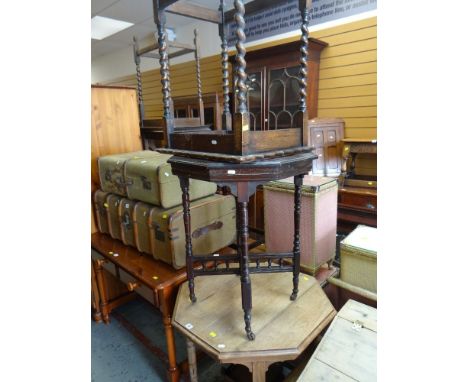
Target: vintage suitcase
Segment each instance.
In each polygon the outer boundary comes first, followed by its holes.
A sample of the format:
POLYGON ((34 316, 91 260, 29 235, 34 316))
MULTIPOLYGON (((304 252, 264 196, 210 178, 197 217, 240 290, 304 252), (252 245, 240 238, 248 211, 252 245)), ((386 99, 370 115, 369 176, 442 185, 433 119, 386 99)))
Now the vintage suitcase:
POLYGON ((119 212, 120 202, 122 198, 121 196, 110 193, 107 197, 107 216, 109 231, 110 236, 115 239, 122 240, 121 229, 121 222, 119 212))
POLYGON ((315 351, 302 372, 296 380, 298 382, 341 381, 377 382, 377 309, 353 300, 349 300, 337 314, 315 351))
POLYGON ((121 198, 119 205, 119 215, 120 221, 121 239, 124 244, 135 247, 135 239, 134 222, 133 217, 135 205, 138 202, 125 198, 121 198))
POLYGON ((135 237, 135 244, 138 250, 145 253, 152 254, 151 246, 149 225, 150 211, 154 206, 147 204, 143 202, 137 202, 134 209, 133 213, 133 217, 135 237))
POLYGON ((158 153, 149 150, 141 151, 103 156, 98 158, 99 177, 100 179, 101 191, 110 192, 118 195, 125 196, 127 191, 125 183, 124 172, 125 162, 131 158, 146 158, 159 155, 158 153))
POLYGON ((355 230, 350 233, 340 244, 341 269, 340 274, 340 278, 342 281, 375 293, 377 292, 377 229, 375 228, 362 225, 358 225, 355 230))
MULTIPOLYGON (((337 201, 338 184, 335 178, 321 177, 306 175, 304 179, 301 196, 301 266, 313 274, 325 263, 331 264, 335 256, 336 250, 337 201)), ((273 253, 288 252, 292 251, 293 243, 294 217, 294 185, 292 177, 284 180, 271 182, 264 185, 265 237, 266 250, 273 253)))
MULTIPOLYGON (((126 161, 125 165, 124 176, 127 187, 126 189, 128 198, 141 201, 159 206, 163 208, 170 208, 182 204, 182 194, 178 177, 173 175, 171 169, 171 165, 166 162, 172 155, 156 153, 157 155, 151 157, 139 158, 133 158, 126 161)), ((190 184, 189 191, 191 200, 195 200, 215 193, 217 188, 216 184, 214 183, 190 179, 190 184)))
POLYGON ((94 199, 95 215, 97 223, 98 228, 101 233, 109 233, 109 227, 108 223, 107 210, 108 206, 107 199, 109 193, 98 190, 96 190, 94 194, 94 199))
MULTIPOLYGON (((236 213, 235 200, 232 195, 220 195, 216 194, 191 203, 190 212, 191 216, 192 246, 194 256, 210 254, 234 242, 236 235, 236 213)), ((153 257, 170 264, 177 269, 185 266, 186 262, 185 243, 185 234, 182 205, 171 209, 153 208, 150 214, 150 234, 153 257)))

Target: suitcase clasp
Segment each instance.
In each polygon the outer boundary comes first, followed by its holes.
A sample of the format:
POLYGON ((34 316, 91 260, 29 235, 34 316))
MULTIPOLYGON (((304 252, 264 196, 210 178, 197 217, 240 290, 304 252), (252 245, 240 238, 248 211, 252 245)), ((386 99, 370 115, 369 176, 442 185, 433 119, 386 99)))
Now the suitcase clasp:
POLYGON ((147 177, 143 176, 140 176, 143 187, 143 189, 147 190, 151 190, 152 186, 151 181, 149 181, 147 177))
POLYGON ((123 215, 122 219, 122 223, 125 228, 125 229, 130 230, 131 228, 131 223, 130 214, 127 212, 126 211, 123 215))

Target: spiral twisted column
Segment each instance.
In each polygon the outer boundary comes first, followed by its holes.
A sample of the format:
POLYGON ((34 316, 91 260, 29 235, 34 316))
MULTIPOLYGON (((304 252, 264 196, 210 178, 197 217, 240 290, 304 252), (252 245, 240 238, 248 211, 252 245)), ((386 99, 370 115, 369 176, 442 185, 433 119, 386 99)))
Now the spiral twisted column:
POLYGON ((222 49, 222 65, 223 87, 223 113, 230 113, 229 106, 229 81, 228 58, 228 53, 227 42, 226 38, 224 38, 221 45, 222 49))
POLYGON ((139 55, 138 54, 139 47, 135 36, 133 38, 134 46, 133 44, 134 52, 134 59, 136 67, 137 87, 137 92, 139 111, 140 123, 140 127, 144 126, 143 125, 144 113, 144 109, 142 91, 142 84, 140 66, 141 59, 139 55))
POLYGON ((195 50, 194 55, 195 53, 196 69, 197 89, 197 94, 199 99, 203 98, 202 97, 201 79, 200 62, 199 53, 198 34, 198 30, 194 28, 194 40, 195 50))
POLYGON ((223 93, 223 104, 222 127, 225 130, 231 130, 231 116, 229 106, 229 81, 228 58, 228 47, 227 40, 225 34, 225 21, 224 10, 225 4, 224 0, 220 0, 219 10, 221 22, 219 25, 219 34, 221 41, 221 57, 222 71, 223 93))
POLYGON ((171 117, 170 106, 171 93, 170 82, 169 66, 168 49, 167 39, 166 24, 166 18, 164 12, 159 12, 159 19, 157 23, 158 36, 159 54, 160 72, 162 88, 163 102, 163 115, 166 119, 171 117))
POLYGON ((247 76, 245 71, 246 67, 245 55, 246 51, 244 43, 246 39, 244 30, 245 26, 245 21, 244 17, 245 13, 245 9, 243 0, 235 0, 234 4, 236 12, 234 18, 236 22, 236 35, 237 39, 236 46, 237 53, 236 58, 236 68, 235 68, 237 79, 237 84, 236 86, 237 90, 238 112, 243 113, 247 111, 247 104, 246 100, 247 88, 246 84, 247 76))
POLYGON ((294 230, 293 253, 293 290, 290 299, 295 300, 298 294, 299 279, 300 265, 300 227, 301 205, 301 189, 303 184, 303 180, 304 174, 294 176, 294 183, 295 187, 294 192, 294 230))
POLYGON ((306 103, 307 95, 307 82, 308 70, 307 66, 308 50, 308 33, 309 11, 308 7, 304 6, 301 10, 302 23, 301 25, 300 54, 300 66, 301 66, 299 75, 300 81, 300 93, 299 110, 305 112, 307 107, 306 103))
POLYGON ((194 55, 195 53, 196 72, 197 86, 197 92, 199 105, 199 109, 200 125, 204 125, 205 121, 204 120, 204 108, 202 96, 202 91, 201 84, 202 86, 201 77, 200 63, 199 50, 199 45, 198 30, 194 28, 194 42, 195 50, 194 55))

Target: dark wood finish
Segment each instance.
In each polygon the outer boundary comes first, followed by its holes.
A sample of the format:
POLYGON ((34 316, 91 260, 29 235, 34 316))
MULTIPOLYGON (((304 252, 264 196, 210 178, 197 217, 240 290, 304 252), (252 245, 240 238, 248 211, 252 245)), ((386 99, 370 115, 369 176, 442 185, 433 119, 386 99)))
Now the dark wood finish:
POLYGON ((309 145, 313 147, 318 158, 314 163, 312 170, 314 175, 327 176, 339 176, 341 172, 342 152, 342 140, 344 136, 344 120, 340 118, 316 118, 310 120, 308 125, 310 130, 309 141, 309 145))
POLYGON ((340 176, 341 184, 345 186, 366 187, 377 188, 377 176, 359 176, 355 174, 355 164, 357 155, 362 154, 370 154, 377 155, 377 140, 357 139, 343 139, 344 146, 343 147, 343 159, 341 175, 340 176))
POLYGON ((303 182, 304 175, 302 174, 294 177, 294 183, 295 187, 294 192, 294 230, 293 253, 294 254, 293 261, 293 291, 291 295, 291 300, 295 300, 297 297, 298 289, 300 266, 300 227, 301 205, 301 189, 303 182))
MULTIPOLYGON (((170 41, 167 43, 168 47, 172 47, 180 49, 185 51, 184 55, 195 51, 195 46, 193 45, 188 44, 174 41, 170 41)), ((159 49, 159 43, 155 43, 147 46, 141 49, 137 48, 136 51, 136 55, 139 56, 143 56, 149 53, 159 49)), ((135 38, 134 41, 135 43, 135 38)))
POLYGON ((248 200, 248 185, 244 183, 243 185, 238 185, 237 208, 238 219, 236 228, 239 236, 239 259, 241 287, 242 305, 244 313, 245 331, 249 340, 254 340, 255 336, 251 328, 251 321, 252 299, 251 282, 249 274, 249 259, 248 236, 248 212, 247 208, 248 200))
MULTIPOLYGON (((245 58, 248 62, 247 73, 250 76, 256 73, 260 74, 261 92, 262 97, 261 114, 261 130, 266 130, 271 129, 269 121, 265 122, 265 118, 269 120, 268 111, 269 100, 268 93, 268 89, 271 83, 270 72, 276 69, 298 67, 301 58, 300 49, 301 41, 295 41, 289 43, 257 50, 247 52, 245 58), (271 57, 275 58, 273 61, 271 57)), ((328 44, 322 41, 309 37, 308 40, 308 55, 305 61, 307 66, 307 99, 306 103, 308 120, 315 118, 318 112, 318 83, 320 56, 321 52, 328 44)), ((235 56, 230 56, 229 60, 233 66, 235 63, 235 56)))
POLYGON ((331 303, 333 304, 334 308, 338 311, 342 308, 349 299, 352 299, 370 306, 377 308, 377 301, 372 300, 363 296, 330 283, 327 283, 323 289, 331 303))
MULTIPOLYGON (((140 128, 143 145, 145 149, 155 149, 157 148, 171 146, 171 133, 180 131, 189 132, 187 128, 199 128, 203 130, 207 127, 204 122, 205 116, 204 102, 202 97, 198 35, 198 31, 194 29, 194 44, 192 45, 173 41, 171 42, 167 41, 167 35, 165 27, 166 18, 163 9, 154 8, 154 15, 158 30, 158 42, 141 49, 139 48, 138 41, 134 38, 133 49, 136 68, 138 99, 140 122, 140 128), (170 86, 169 59, 194 52, 195 58, 195 70, 197 82, 197 96, 198 118, 174 118, 174 105, 171 96, 170 86), (141 57, 154 57, 159 59, 163 98, 163 118, 150 120, 145 119, 141 76, 140 67, 141 57), (181 50, 169 54, 168 47, 174 47, 181 50), (150 52, 158 49, 158 54, 153 56, 150 52), (151 126, 151 131, 146 130, 151 126)), ((159 1, 155 0, 153 5, 156 7, 159 1)))
POLYGON ((205 132, 192 132, 191 136, 184 132, 175 132, 172 134, 173 142, 173 146, 179 150, 196 151, 216 153, 227 153, 231 152, 235 155, 247 155, 299 147, 302 145, 302 130, 294 128, 272 131, 250 131, 243 133, 242 146, 239 150, 231 150, 237 144, 235 135, 227 131, 205 132))
MULTIPOLYGON (((156 150, 166 146, 164 130, 164 126, 155 126, 153 127, 144 127, 140 129, 140 132, 143 144, 144 149, 149 150, 156 150)), ((174 120, 174 132, 181 132, 186 133, 190 131, 205 132, 211 131, 210 126, 201 126, 197 124, 198 118, 195 122, 190 118, 183 118, 180 120, 176 118, 174 120), (184 126, 186 124, 189 126, 184 126)), ((164 122, 161 120, 146 120, 142 123, 150 125, 164 122)))
POLYGON ((338 231, 342 233, 350 233, 358 224, 362 224, 374 227, 377 227, 377 190, 369 188, 346 187, 338 189, 338 231))
MULTIPOLYGON (((100 259, 92 261, 98 282, 99 292, 101 296, 101 312, 106 323, 110 321, 109 314, 118 304, 109 302, 107 292, 107 286, 103 276, 103 271, 102 267, 104 263, 112 264, 120 278, 126 281, 130 276, 131 288, 138 293, 140 288, 145 288, 153 294, 152 304, 161 311, 164 325, 168 352, 168 377, 170 381, 178 381, 180 374, 180 367, 176 364, 175 342, 171 319, 177 293, 178 286, 187 279, 185 270, 175 270, 166 263, 155 260, 151 257, 123 244, 107 235, 95 232, 91 237, 91 247, 100 254, 100 259)), ((134 297, 134 293, 129 293, 125 299, 134 297)))
POLYGON ((222 125, 222 130, 232 131, 232 117, 230 108, 229 81, 228 51, 228 46, 226 37, 225 22, 225 0, 220 0, 219 10, 221 18, 221 23, 219 26, 219 34, 221 41, 221 61, 222 67, 223 89, 223 102, 222 125))
POLYGON ((177 3, 177 2, 167 7, 166 12, 182 16, 189 17, 199 20, 205 21, 217 24, 221 23, 221 18, 219 13, 209 8, 203 7, 198 5, 187 3, 177 3))
MULTIPOLYGON (((159 1, 155 0, 154 5, 155 22, 158 28, 162 91, 163 95, 165 140, 169 148, 180 150, 185 150, 220 153, 242 156, 270 151, 272 157, 278 150, 293 149, 307 145, 308 130, 307 125, 308 68, 309 52, 308 24, 311 1, 298 1, 301 14, 301 38, 299 43, 296 47, 297 56, 295 58, 300 66, 299 72, 295 77, 299 84, 300 90, 296 99, 291 99, 292 104, 300 102, 293 114, 287 110, 285 100, 282 111, 278 112, 277 120, 283 115, 289 115, 290 120, 286 126, 282 121, 282 131, 251 131, 250 124, 251 114, 248 110, 247 95, 246 51, 244 43, 246 39, 244 31, 245 23, 245 8, 242 0, 234 1, 236 16, 236 35, 235 78, 237 109, 233 117, 231 132, 227 123, 223 123, 226 134, 200 134, 192 132, 174 133, 174 122, 170 112, 170 87, 169 64, 166 50, 167 40, 165 29, 165 12, 159 1)), ((223 94, 226 94, 225 85, 225 50, 222 54, 223 74, 223 94)), ((223 50, 224 44, 224 23, 220 29, 223 50)), ((221 22, 223 22, 224 1, 220 3, 221 22)), ((227 115, 225 111, 222 118, 226 120, 227 115)), ((327 44, 322 43, 321 48, 327 44)))
MULTIPOLYGON (((307 174, 310 170, 312 165, 312 161, 318 157, 314 154, 309 152, 283 157, 275 158, 275 159, 244 163, 235 163, 217 162, 205 160, 174 156, 167 162, 171 164, 174 175, 215 182, 222 186, 226 185, 230 187, 233 194, 236 194, 236 187, 238 182, 247 182, 263 184, 269 181, 283 179, 300 174, 307 174)), ((249 191, 253 194, 254 188, 249 191)))
POLYGON ((305 147, 296 147, 289 149, 278 150, 266 152, 252 154, 239 156, 235 155, 207 152, 185 150, 169 149, 158 149, 158 151, 175 155, 182 157, 194 158, 198 159, 214 161, 222 161, 226 163, 231 163, 240 164, 272 159, 305 153, 310 153, 313 149, 307 146, 305 147))
MULTIPOLYGON (((284 0, 255 0, 245 5, 245 9, 248 14, 250 14, 263 9, 266 8, 272 7, 278 4, 284 3, 284 0)), ((226 12, 225 16, 226 22, 231 22, 234 18, 235 12, 236 14, 235 9, 233 9, 227 12, 226 12)))
POLYGON ((192 302, 196 302, 196 299, 194 291, 194 287, 193 262, 193 256, 191 238, 192 238, 191 231, 190 201, 189 190, 189 177, 179 177, 182 194, 183 216, 185 232, 186 263, 187 275, 189 282, 190 294, 190 298, 192 302))
POLYGON ((263 190, 263 186, 258 186, 255 194, 250 197, 249 202, 249 228, 259 232, 264 232, 264 207, 263 190))
POLYGON ((179 176, 183 197, 184 220, 186 237, 187 270, 189 282, 190 298, 192 302, 196 301, 194 289, 194 277, 200 275, 237 274, 241 276, 242 306, 244 312, 245 330, 249 340, 256 339, 251 327, 252 294, 249 273, 262 273, 293 272, 293 292, 291 296, 292 301, 296 298, 298 291, 298 277, 300 269, 300 234, 299 230, 300 212, 300 191, 303 175, 308 173, 312 166, 312 160, 317 157, 311 153, 304 153, 286 157, 240 164, 218 162, 173 156, 169 161, 171 165, 173 174, 179 176), (189 189, 188 177, 207 181, 216 182, 220 187, 227 186, 237 199, 237 255, 228 257, 220 256, 212 257, 196 256, 197 261, 203 263, 202 269, 193 270, 193 256, 191 243, 189 189), (294 213, 295 221, 294 248, 292 253, 278 254, 270 254, 264 253, 250 258, 248 240, 248 205, 249 197, 255 192, 257 185, 273 180, 286 178, 294 175, 296 184, 294 213), (292 266, 283 263, 283 258, 292 259, 292 266), (215 261, 214 267, 209 268, 204 264, 209 261, 215 261), (225 262, 226 268, 218 268, 218 260, 225 262), (268 266, 260 266, 260 260, 268 260, 268 266), (230 268, 230 263, 239 263, 239 267, 230 268), (272 259, 278 260, 278 265, 272 265, 272 259), (253 267, 249 266, 251 260, 257 264, 253 267))
MULTIPOLYGON (((178 127, 178 120, 182 120, 184 116, 195 119, 199 118, 200 115, 199 100, 198 96, 194 95, 192 96, 174 97, 173 100, 175 120, 175 126, 178 127)), ((203 95, 203 98, 205 125, 209 125, 212 124, 214 130, 222 130, 222 109, 219 98, 217 93, 209 93, 203 95)))

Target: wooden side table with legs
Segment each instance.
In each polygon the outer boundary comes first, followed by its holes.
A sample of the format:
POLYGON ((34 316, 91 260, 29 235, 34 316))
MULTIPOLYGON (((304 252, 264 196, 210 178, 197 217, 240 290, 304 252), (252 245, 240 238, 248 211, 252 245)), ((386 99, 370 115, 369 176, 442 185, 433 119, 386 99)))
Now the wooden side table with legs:
POLYGON ((244 313, 245 329, 248 338, 253 341, 256 337, 251 328, 252 293, 250 277, 250 273, 293 272, 293 286, 290 299, 295 301, 298 291, 300 264, 300 235, 299 228, 301 204, 300 192, 304 175, 310 171, 315 154, 309 153, 303 153, 272 159, 243 163, 216 162, 208 160, 173 156, 169 161, 172 167, 172 172, 179 177, 181 185, 186 239, 187 275, 189 281, 190 297, 192 302, 196 302, 194 283, 195 276, 204 275, 237 274, 241 276, 242 305, 244 313), (214 258, 211 254, 203 256, 192 254, 190 218, 189 178, 214 182, 221 186, 226 186, 230 188, 231 192, 237 199, 237 243, 238 251, 237 256, 218 256, 214 258), (294 176, 295 191, 294 200, 294 231, 294 235, 291 239, 292 252, 280 253, 249 253, 248 242, 248 204, 249 198, 255 191, 258 185, 263 184, 269 181, 287 178, 294 176), (214 260, 226 262, 227 268, 209 267, 204 266, 200 269, 193 269, 193 264, 195 260, 205 264, 214 260), (292 265, 283 263, 284 259, 292 259, 292 265), (238 263, 240 267, 230 267, 231 263, 238 263), (266 261, 269 265, 261 265, 261 261, 266 261), (251 266, 252 261, 255 265, 251 266))
POLYGON ((181 369, 176 360, 176 352, 174 334, 171 319, 179 285, 187 279, 185 269, 176 270, 166 263, 156 260, 149 256, 141 253, 134 248, 129 247, 105 234, 93 233, 91 242, 93 253, 93 265, 100 297, 100 310, 103 321, 109 324, 112 309, 134 297, 134 291, 161 311, 162 315, 168 353, 167 360, 163 357, 167 364, 168 380, 174 382, 179 380, 181 369), (107 287, 104 275, 104 269, 126 284, 129 292, 114 300, 108 301, 107 287))

